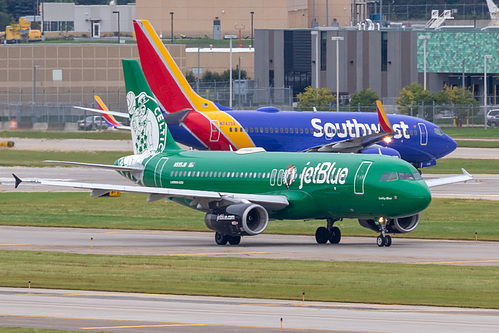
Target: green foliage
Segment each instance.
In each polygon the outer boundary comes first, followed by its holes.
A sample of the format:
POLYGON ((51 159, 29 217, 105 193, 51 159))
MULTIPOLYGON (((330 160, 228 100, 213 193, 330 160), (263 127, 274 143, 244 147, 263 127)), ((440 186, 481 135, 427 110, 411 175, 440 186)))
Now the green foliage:
MULTIPOLYGON (((443 90, 434 94, 428 91, 423 89, 423 85, 414 82, 403 88, 400 93, 400 96, 396 98, 396 102, 402 114, 410 114, 411 105, 417 108, 420 104, 430 105, 434 103, 438 105, 448 104, 459 105, 479 105, 479 102, 474 99, 471 91, 464 87, 459 88, 455 87, 444 86, 443 90)), ((469 110, 461 108, 455 114, 459 117, 465 117, 469 110)), ((425 112, 425 119, 429 119, 431 121, 432 114, 430 114, 430 110, 426 107, 425 112)), ((478 112, 478 108, 474 108, 475 111, 478 112)))
POLYGON ((368 88, 361 91, 353 93, 350 102, 353 106, 356 106, 360 104, 360 106, 375 106, 376 104, 376 100, 380 100, 378 95, 373 89, 369 88, 368 88))
POLYGON ((325 111, 331 109, 331 104, 336 101, 336 99, 330 90, 326 88, 313 89, 311 86, 305 88, 305 91, 297 95, 298 101, 298 110, 312 110, 313 107, 315 107, 319 110, 325 111))

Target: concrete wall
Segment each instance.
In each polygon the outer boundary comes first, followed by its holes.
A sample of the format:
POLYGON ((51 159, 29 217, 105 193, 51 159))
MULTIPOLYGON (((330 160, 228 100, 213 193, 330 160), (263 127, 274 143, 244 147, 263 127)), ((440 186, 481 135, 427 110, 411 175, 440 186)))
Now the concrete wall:
MULTIPOLYGON (((213 21, 218 18, 221 22, 221 34, 237 34, 236 25, 244 25, 243 36, 251 36, 251 16, 250 12, 254 12, 253 21, 254 29, 271 29, 304 28, 310 27, 313 17, 313 8, 314 0, 235 0, 231 1, 219 0, 136 0, 137 19, 148 19, 159 34, 164 38, 169 38, 171 31, 171 17, 170 12, 174 12, 173 19, 173 31, 175 36, 185 35, 190 36, 204 36, 213 37, 213 21)), ((340 26, 350 25, 350 0, 328 0, 329 17, 329 26, 336 19, 340 26)), ((326 0, 315 0, 315 16, 319 26, 326 26, 326 0)))
MULTIPOLYGON (((139 59, 136 45, 100 44, 30 44, 28 45, 0 45, 0 99, 4 102, 32 102, 34 66, 39 66, 36 71, 37 102, 70 102, 93 103, 93 93, 104 94, 103 99, 107 103, 106 96, 108 92, 124 91, 123 73, 121 59, 139 59), (53 80, 54 69, 62 71, 62 81, 53 80)), ((186 62, 185 45, 168 45, 168 49, 183 72, 185 72, 186 62)), ((117 95, 109 93, 109 97, 115 99, 117 95)))

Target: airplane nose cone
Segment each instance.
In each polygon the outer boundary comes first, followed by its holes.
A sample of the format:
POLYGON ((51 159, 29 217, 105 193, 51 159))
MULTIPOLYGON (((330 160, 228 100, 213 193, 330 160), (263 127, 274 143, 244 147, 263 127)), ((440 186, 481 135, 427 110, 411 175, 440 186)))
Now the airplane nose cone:
POLYGON ((416 211, 422 211, 428 207, 431 202, 431 193, 429 189, 425 184, 424 186, 420 186, 414 191, 413 198, 413 207, 414 207, 416 211))
POLYGON ((446 147, 446 151, 444 155, 450 154, 452 152, 457 148, 457 144, 456 141, 447 135, 445 135, 446 147))

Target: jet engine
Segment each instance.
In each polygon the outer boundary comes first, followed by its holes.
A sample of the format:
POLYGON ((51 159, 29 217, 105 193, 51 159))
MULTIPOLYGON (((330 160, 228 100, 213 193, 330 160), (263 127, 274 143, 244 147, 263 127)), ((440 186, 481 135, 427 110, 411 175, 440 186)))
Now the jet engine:
POLYGON ((239 235, 247 235, 251 236, 259 234, 264 231, 268 224, 269 216, 265 208, 256 204, 232 204, 234 205, 223 206, 209 211, 205 217, 205 223, 207 227, 224 235, 238 236, 239 235))
POLYGON ((372 145, 368 147, 361 150, 360 152, 364 154, 373 154, 391 156, 399 158, 401 158, 400 153, 396 150, 392 148, 379 145, 372 145))
MULTIPOLYGON (((410 216, 390 219, 386 226, 387 233, 407 233, 412 231, 418 226, 420 219, 420 215, 416 214, 410 216)), ((370 229, 376 232, 380 232, 380 227, 376 221, 372 219, 359 219, 359 224, 363 227, 370 229)))

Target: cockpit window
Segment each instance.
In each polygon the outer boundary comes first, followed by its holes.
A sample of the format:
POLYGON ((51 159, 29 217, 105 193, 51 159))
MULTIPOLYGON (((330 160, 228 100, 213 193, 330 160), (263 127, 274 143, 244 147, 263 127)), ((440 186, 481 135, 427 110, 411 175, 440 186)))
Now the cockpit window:
POLYGON ((398 175, 400 180, 413 180, 415 179, 413 174, 411 173, 407 173, 399 172, 398 175))
POLYGON ((398 179, 397 173, 395 172, 391 172, 388 177, 387 180, 388 181, 393 181, 398 179))
POLYGON ((441 129, 442 128, 436 127, 435 126, 434 130, 436 134, 441 136, 445 134, 444 133, 441 129))
POLYGON ((385 173, 381 176, 380 181, 386 181, 390 173, 385 173))
POLYGON ((420 173, 418 172, 414 172, 416 173, 413 173, 414 178, 417 180, 423 180, 423 179, 420 173))

